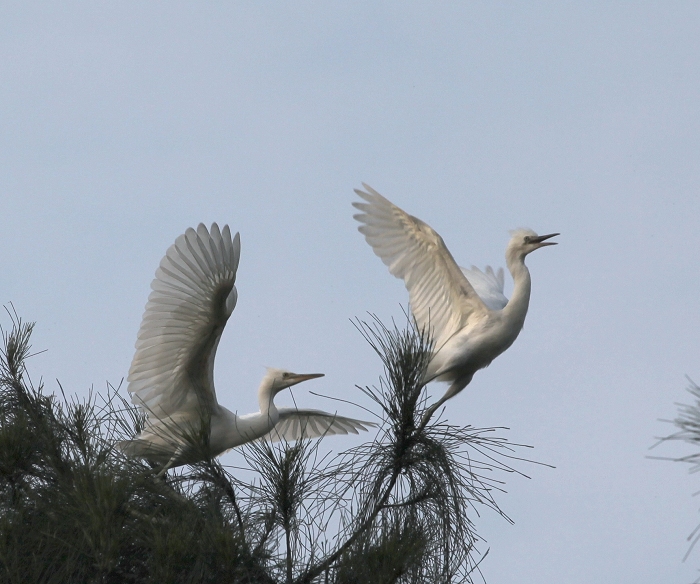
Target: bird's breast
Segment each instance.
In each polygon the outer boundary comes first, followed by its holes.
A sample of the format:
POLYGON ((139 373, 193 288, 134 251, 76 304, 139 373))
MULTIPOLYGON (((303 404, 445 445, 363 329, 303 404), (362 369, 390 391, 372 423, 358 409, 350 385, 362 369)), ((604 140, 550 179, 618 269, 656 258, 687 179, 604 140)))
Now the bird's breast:
POLYGON ((447 341, 435 354, 429 368, 429 373, 441 375, 451 372, 445 379, 453 377, 460 377, 488 366, 493 360, 510 347, 517 337, 519 332, 510 330, 501 319, 497 317, 492 319, 486 319, 476 322, 473 326, 464 328, 447 341))
POLYGON ((239 416, 222 407, 222 412, 216 416, 212 416, 210 442, 212 450, 218 454, 235 447, 262 437, 272 429, 276 422, 273 416, 261 413, 250 414, 239 416))

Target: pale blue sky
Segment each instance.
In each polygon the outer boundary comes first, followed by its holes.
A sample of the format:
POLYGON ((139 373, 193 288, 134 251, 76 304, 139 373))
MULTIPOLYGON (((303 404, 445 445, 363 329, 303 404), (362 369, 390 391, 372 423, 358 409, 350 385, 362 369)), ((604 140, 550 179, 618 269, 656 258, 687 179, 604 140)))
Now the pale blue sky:
MULTIPOLYGON (((0 187, 1 303, 12 301, 22 318, 37 321, 35 348, 48 350, 33 360, 30 369, 55 391, 57 377, 68 390, 83 394, 125 377, 152 276, 165 250, 186 227, 214 220, 242 233, 239 302, 220 347, 216 373, 219 398, 230 409, 255 410, 255 389, 266 365, 328 374, 307 388, 354 399, 353 385, 375 383, 380 365, 348 320, 371 311, 386 319, 400 314, 407 295, 358 234, 352 216, 352 189, 364 181, 438 230, 462 265, 501 265, 509 228, 528 226, 540 232, 561 231, 560 245, 530 255, 534 294, 525 329, 513 347, 448 404, 448 418, 455 423, 508 426, 510 439, 535 446, 533 456, 557 469, 525 468, 533 480, 510 478, 501 505, 516 522, 514 527, 487 512, 475 523, 492 550, 482 566, 488 583, 579 584, 598 582, 649 584, 693 581, 700 565, 700 549, 682 565, 686 537, 698 521, 700 483, 680 466, 645 459, 654 437, 672 431, 656 419, 673 417, 676 401, 686 401, 684 374, 700 379, 698 290, 700 235, 700 5, 696 2, 424 2, 285 3, 161 2, 4 2, 0 6, 0 187)), ((334 408, 298 387, 296 401, 314 407, 334 408)), ((687 451, 670 447, 656 454, 687 451)))

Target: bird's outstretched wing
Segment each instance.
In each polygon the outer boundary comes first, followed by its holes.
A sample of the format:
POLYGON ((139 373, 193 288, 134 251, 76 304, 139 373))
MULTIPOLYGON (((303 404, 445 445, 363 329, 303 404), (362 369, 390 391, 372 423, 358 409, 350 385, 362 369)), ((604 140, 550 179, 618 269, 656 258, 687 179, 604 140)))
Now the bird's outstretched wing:
POLYGON ((216 403, 213 380, 213 371, 215 354, 223 329, 236 304, 237 292, 234 285, 240 254, 240 242, 238 233, 232 240, 227 224, 221 231, 215 222, 209 230, 201 223, 196 230, 191 228, 177 238, 162 260, 151 285, 152 291, 147 302, 128 378, 133 403, 142 407, 148 412, 149 417, 161 418, 185 415, 190 412, 200 414, 209 412, 216 403))
POLYGON ((315 438, 327 435, 348 434, 357 434, 361 431, 366 431, 371 427, 376 427, 375 423, 345 417, 317 410, 290 408, 278 408, 279 420, 275 426, 264 438, 273 441, 285 440, 290 441, 306 438, 315 438))
POLYGON ((469 281, 475 291, 487 307, 491 310, 501 310, 507 305, 508 300, 504 294, 504 270, 500 267, 496 273, 491 266, 487 266, 483 272, 474 265, 470 269, 460 268, 469 281))
POLYGON ((408 292, 412 312, 420 329, 430 329, 435 345, 439 347, 464 326, 472 314, 486 312, 486 307, 456 263, 441 237, 427 224, 403 211, 363 182, 366 191, 354 190, 366 203, 356 202, 352 204, 363 213, 354 216, 362 225, 358 228, 375 252, 389 268, 391 274, 404 280, 408 292))

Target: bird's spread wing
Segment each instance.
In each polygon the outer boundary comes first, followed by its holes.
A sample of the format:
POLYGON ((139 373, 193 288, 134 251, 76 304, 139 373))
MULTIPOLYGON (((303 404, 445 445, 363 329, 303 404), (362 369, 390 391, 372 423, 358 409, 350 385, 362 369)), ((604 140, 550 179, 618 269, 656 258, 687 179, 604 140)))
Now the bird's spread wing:
POLYGON ((209 230, 201 223, 196 230, 190 228, 168 249, 155 275, 136 343, 136 350, 130 369, 128 379, 132 401, 157 418, 171 417, 191 411, 209 412, 216 403, 213 380, 213 368, 216 349, 225 325, 236 304, 237 292, 234 283, 240 255, 240 242, 238 233, 232 240, 228 225, 221 232, 215 222, 209 230))
POLYGON ((470 269, 460 268, 469 281, 475 291, 487 307, 491 310, 501 310, 507 305, 508 301, 504 294, 504 273, 503 268, 499 268, 496 273, 491 266, 487 266, 483 272, 475 266, 470 269))
POLYGON ((363 213, 353 216, 362 224, 359 229, 375 252, 389 268, 391 274, 404 280, 408 292, 412 312, 419 327, 430 330, 437 348, 464 326, 472 314, 486 311, 486 307, 456 263, 441 237, 430 226, 400 209, 367 185, 363 184, 367 192, 359 190, 354 191, 367 202, 352 204, 363 213))
POLYGON ((361 431, 366 431, 371 427, 376 427, 375 423, 349 418, 317 410, 290 408, 278 408, 279 420, 275 426, 264 438, 273 441, 283 440, 288 441, 298 440, 304 438, 315 438, 327 435, 346 434, 357 434, 361 431))

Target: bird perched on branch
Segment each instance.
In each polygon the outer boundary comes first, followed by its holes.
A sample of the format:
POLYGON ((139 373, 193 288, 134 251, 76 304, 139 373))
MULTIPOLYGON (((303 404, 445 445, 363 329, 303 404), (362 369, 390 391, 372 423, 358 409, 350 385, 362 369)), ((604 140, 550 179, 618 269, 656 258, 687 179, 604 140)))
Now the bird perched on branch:
POLYGON ((237 233, 233 239, 227 225, 221 231, 215 222, 209 230, 201 223, 196 230, 190 228, 168 249, 156 273, 137 339, 136 348, 128 378, 132 402, 144 410, 147 416, 144 429, 131 440, 119 443, 126 454, 165 465, 161 473, 173 466, 195 462, 206 452, 213 457, 239 445, 261 438, 293 440, 333 434, 357 433, 375 424, 316 410, 275 407, 274 398, 281 390, 323 374, 298 374, 279 369, 268 369, 258 389, 260 412, 240 416, 220 405, 215 394, 213 373, 216 350, 225 326, 238 300, 235 282, 240 254, 240 239, 237 233), (196 440, 206 441, 206 450, 191 447, 196 440))
POLYGON ((515 283, 510 301, 503 294, 503 269, 496 273, 489 267, 483 272, 474 267, 470 270, 460 268, 438 233, 421 220, 408 214, 363 182, 364 190, 354 190, 365 202, 352 203, 361 212, 353 217, 363 225, 358 228, 374 251, 389 268, 391 274, 403 280, 408 291, 411 311, 419 328, 430 334, 434 344, 433 353, 423 381, 439 380, 451 383, 444 396, 427 410, 422 421, 423 426, 439 407, 469 384, 476 371, 485 367, 513 344, 523 326, 528 308, 531 289, 530 273, 524 262, 526 256, 534 250, 557 243, 548 240, 559 233, 540 235, 529 229, 515 229, 506 249, 506 263, 515 283))

